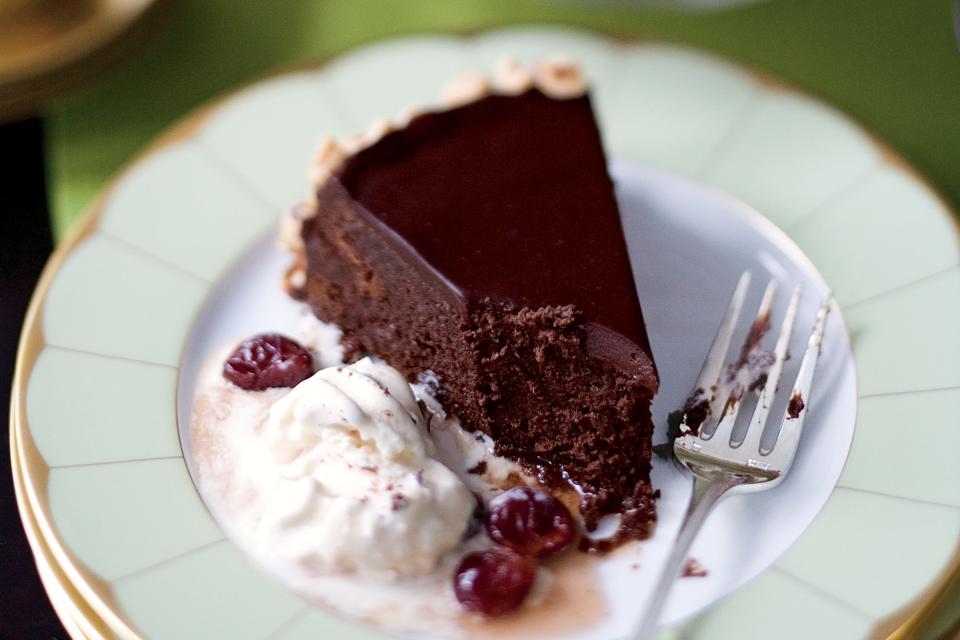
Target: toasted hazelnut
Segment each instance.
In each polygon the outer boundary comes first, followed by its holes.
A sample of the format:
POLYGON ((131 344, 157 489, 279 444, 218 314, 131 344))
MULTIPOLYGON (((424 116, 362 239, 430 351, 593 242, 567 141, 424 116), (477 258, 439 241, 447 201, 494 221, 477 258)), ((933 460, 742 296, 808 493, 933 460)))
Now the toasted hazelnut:
POLYGON ((394 119, 398 128, 406 127, 412 120, 421 115, 427 113, 427 110, 422 108, 406 108, 394 119))
POLYGON ((343 160, 346 156, 344 149, 332 138, 328 136, 324 136, 319 142, 315 152, 313 161, 308 171, 308 178, 315 187, 318 187, 325 183, 333 171, 343 160))
POLYGON ((372 145, 391 132, 395 130, 395 126, 390 120, 381 117, 374 120, 363 134, 361 134, 361 141, 364 148, 372 145))
POLYGON ((581 96, 588 90, 586 80, 578 64, 566 58, 558 57, 552 57, 539 62, 534 69, 534 80, 539 89, 549 96, 556 99, 566 99, 581 96))
POLYGON ((298 220, 303 221, 314 217, 317 213, 317 206, 315 200, 311 200, 309 201, 303 201, 296 204, 290 209, 289 214, 298 220))
POLYGON ((302 252, 304 248, 300 232, 302 228, 302 221, 289 214, 281 216, 278 232, 277 241, 279 248, 292 252, 302 252))
POLYGON ((296 289, 302 289, 306 283, 306 274, 305 269, 299 268, 297 269, 293 269, 288 275, 290 285, 296 289))
POLYGON ((365 147, 364 138, 363 134, 353 134, 339 142, 345 154, 349 156, 356 153, 365 147))
POLYGON ((302 254, 298 254, 294 263, 285 273, 281 281, 282 287, 287 294, 293 298, 300 300, 305 297, 306 278, 305 259, 302 254))
POLYGON ((499 93, 509 95, 518 95, 530 89, 533 84, 533 75, 530 70, 511 57, 503 57, 496 63, 493 74, 493 83, 495 90, 499 93))
POLYGON ((352 155, 374 144, 389 133, 396 129, 395 124, 389 120, 381 117, 374 120, 363 133, 353 135, 342 141, 341 145, 347 155, 352 155))
POLYGON ((452 108, 473 102, 490 93, 490 85, 485 75, 477 70, 462 75, 450 82, 442 91, 441 100, 444 105, 452 108))

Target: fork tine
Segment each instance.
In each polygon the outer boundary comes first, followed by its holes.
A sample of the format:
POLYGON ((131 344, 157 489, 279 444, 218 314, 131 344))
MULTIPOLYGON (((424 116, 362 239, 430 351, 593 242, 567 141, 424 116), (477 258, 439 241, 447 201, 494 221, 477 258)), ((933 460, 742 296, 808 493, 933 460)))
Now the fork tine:
POLYGON ((768 455, 775 450, 782 453, 776 465, 785 473, 794 457, 808 409, 808 404, 815 371, 821 349, 827 316, 832 304, 832 296, 828 296, 818 311, 802 362, 790 396, 790 400, 784 413, 777 439, 771 448, 760 450, 761 455, 768 455))
POLYGON ((703 365, 696 384, 696 389, 710 390, 718 382, 733 333, 740 315, 751 278, 751 273, 748 269, 742 273, 724 316, 703 365))
POLYGON ((736 367, 734 384, 728 386, 731 394, 726 398, 721 398, 719 393, 715 393, 711 401, 711 415, 720 415, 719 422, 713 432, 701 433, 703 439, 708 440, 718 433, 722 435, 717 441, 724 445, 729 443, 747 385, 741 378, 749 360, 749 355, 759 349, 768 326, 771 310, 779 285, 777 279, 773 278, 767 284, 756 315, 745 340, 736 367), (725 402, 720 412, 719 402, 725 402))
POLYGON ((797 285, 792 294, 781 325, 781 329, 774 348, 774 361, 768 370, 767 379, 763 386, 744 440, 739 446, 745 446, 748 453, 759 452, 761 439, 771 408, 776 396, 785 363, 799 305, 801 293, 801 288, 797 285))
MULTIPOLYGON (((728 397, 719 422, 714 430, 710 433, 705 434, 701 431, 700 438, 705 441, 709 441, 709 445, 715 445, 722 449, 728 447, 730 439, 742 402, 742 394, 734 393, 728 397)), ((715 447, 711 446, 709 448, 713 449, 715 447)))
POLYGON ((755 319, 741 351, 740 365, 746 364, 750 353, 760 348, 764 337, 768 328, 773 304, 780 284, 775 278, 771 278, 765 290, 755 319))
MULTIPOLYGON (((744 302, 751 278, 751 272, 747 270, 741 274, 724 316, 718 328, 693 390, 687 402, 687 408, 707 404, 706 420, 716 414, 717 393, 721 375, 731 339, 736 327, 744 302)), ((685 412, 680 430, 684 433, 690 430, 687 420, 690 416, 685 412)))

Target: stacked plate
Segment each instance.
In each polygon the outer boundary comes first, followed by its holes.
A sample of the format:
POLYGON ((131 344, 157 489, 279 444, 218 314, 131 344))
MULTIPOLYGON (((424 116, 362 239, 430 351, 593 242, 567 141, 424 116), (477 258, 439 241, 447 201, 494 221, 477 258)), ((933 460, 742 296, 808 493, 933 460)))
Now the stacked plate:
MULTIPOLYGON (((623 44, 581 32, 543 28, 497 30, 473 37, 420 37, 388 41, 350 53, 318 69, 282 74, 222 99, 171 130, 116 180, 57 251, 39 285, 22 337, 12 408, 11 446, 20 509, 45 586, 73 637, 228 638, 380 637, 378 633, 306 604, 249 563, 209 514, 191 481, 185 424, 202 341, 285 319, 242 304, 272 307, 279 259, 269 246, 277 215, 306 193, 304 174, 317 133, 341 136, 364 129, 375 117, 434 102, 440 86, 462 70, 490 67, 504 53, 526 61, 561 52, 581 61, 588 73, 623 209, 624 223, 665 384, 654 413, 662 414, 681 400, 710 337, 701 325, 678 322, 670 299, 722 301, 727 293, 718 283, 747 266, 835 293, 834 348, 814 397, 796 480, 764 496, 735 496, 723 504, 693 553, 714 571, 703 582, 680 585, 664 618, 663 637, 704 638, 912 637, 927 628, 960 579, 960 472, 953 455, 960 447, 960 332, 960 238, 953 213, 897 155, 839 113, 770 79, 698 51, 660 44, 623 44), (689 239, 687 254, 668 238, 689 239)), ((624 637, 639 609, 625 582, 604 580, 611 619, 573 638, 624 637)), ((685 495, 665 493, 655 544, 669 544, 685 495)), ((642 557, 655 575, 656 555, 649 546, 642 557)))

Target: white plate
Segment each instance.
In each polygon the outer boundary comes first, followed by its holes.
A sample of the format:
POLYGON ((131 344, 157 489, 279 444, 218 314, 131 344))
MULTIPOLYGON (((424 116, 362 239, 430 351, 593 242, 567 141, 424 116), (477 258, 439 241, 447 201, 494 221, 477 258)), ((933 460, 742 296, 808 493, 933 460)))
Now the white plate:
MULTIPOLYGON (((750 300, 756 310, 764 284, 773 275, 783 284, 772 320, 778 324, 792 287, 799 284, 805 291, 791 350, 801 354, 816 310, 829 293, 820 276, 791 241, 747 206, 688 180, 624 161, 613 170, 629 248, 650 337, 663 380, 652 412, 659 429, 654 441, 665 441, 666 416, 686 400, 740 273, 749 268, 756 278, 750 300)), ((843 467, 853 434, 856 400, 853 359, 838 308, 829 321, 806 429, 796 466, 778 491, 735 496, 725 500, 708 522, 691 555, 708 569, 708 577, 679 580, 662 620, 671 624, 700 611, 770 566, 803 532, 829 497, 843 467)), ((261 332, 277 330, 294 336, 303 307, 284 294, 278 285, 292 258, 276 248, 272 233, 242 258, 239 265, 217 283, 187 342, 178 391, 178 418, 188 464, 192 469, 188 429, 195 382, 205 359, 224 345, 261 332)), ((653 482, 664 494, 658 505, 660 521, 653 539, 617 553, 601 564, 602 586, 611 610, 608 619, 597 627, 568 637, 586 640, 624 636, 637 624, 639 608, 652 588, 690 497, 690 479, 671 464, 656 460, 653 482)), ((783 386, 788 389, 799 366, 799 357, 788 361, 783 386)), ((782 417, 786 402, 780 402, 771 415, 782 417)), ((743 322, 740 335, 744 338, 749 322, 743 322)))

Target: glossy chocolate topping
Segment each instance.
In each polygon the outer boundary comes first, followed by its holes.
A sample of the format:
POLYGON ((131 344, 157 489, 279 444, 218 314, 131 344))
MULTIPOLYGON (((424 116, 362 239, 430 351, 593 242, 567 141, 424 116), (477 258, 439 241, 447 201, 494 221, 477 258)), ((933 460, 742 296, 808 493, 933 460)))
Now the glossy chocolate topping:
POLYGON ((519 96, 491 95, 456 109, 425 114, 347 159, 335 175, 352 197, 415 250, 429 266, 441 275, 469 304, 487 299, 534 308, 553 305, 574 305, 581 313, 593 351, 606 351, 613 361, 630 361, 649 388, 656 390, 657 380, 613 190, 588 96, 556 101, 533 88, 519 96))

